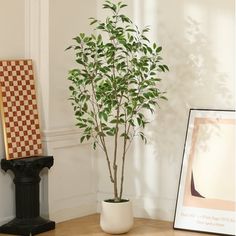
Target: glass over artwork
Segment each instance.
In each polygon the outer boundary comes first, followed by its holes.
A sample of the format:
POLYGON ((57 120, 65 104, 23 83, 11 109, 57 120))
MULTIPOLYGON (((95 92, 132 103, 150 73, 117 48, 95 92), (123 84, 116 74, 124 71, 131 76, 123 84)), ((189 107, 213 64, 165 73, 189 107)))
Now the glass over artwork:
POLYGON ((236 184, 235 177, 235 123, 235 111, 205 110, 196 110, 192 109, 189 114, 189 118, 183 160, 175 218, 174 228, 208 232, 230 235, 235 235, 235 196, 235 188, 236 184))

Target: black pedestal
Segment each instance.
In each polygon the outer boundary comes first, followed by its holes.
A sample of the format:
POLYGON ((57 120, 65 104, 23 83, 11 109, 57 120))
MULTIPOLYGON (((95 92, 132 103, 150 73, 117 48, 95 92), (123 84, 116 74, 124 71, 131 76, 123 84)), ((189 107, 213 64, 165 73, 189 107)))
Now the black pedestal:
POLYGON ((1 159, 1 168, 5 171, 12 170, 15 176, 14 180, 15 188, 16 212, 16 218, 0 227, 0 233, 14 234, 18 235, 22 235, 26 236, 33 235, 47 231, 55 228, 55 222, 41 218, 40 216, 39 193, 39 185, 40 179, 39 174, 41 170, 45 167, 50 168, 53 164, 53 156, 42 156, 38 157, 33 157, 15 160, 9 160, 1 159))

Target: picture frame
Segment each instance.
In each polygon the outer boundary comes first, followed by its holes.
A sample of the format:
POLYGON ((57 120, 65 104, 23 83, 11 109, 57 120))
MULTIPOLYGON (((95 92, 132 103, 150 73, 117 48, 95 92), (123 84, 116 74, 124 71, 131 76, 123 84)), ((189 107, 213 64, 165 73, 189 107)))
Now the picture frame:
POLYGON ((36 91, 34 77, 33 62, 29 59, 23 59, 19 60, 0 60, 0 107, 4 138, 6 159, 10 160, 29 157, 42 155, 42 145, 37 101, 36 96, 36 91))
POLYGON ((173 229, 177 229, 195 231, 209 233, 215 233, 219 235, 235 235, 236 229, 236 202, 235 204, 236 180, 235 175, 236 171, 235 142, 236 121, 235 116, 235 110, 190 109, 189 113, 181 171, 175 213, 173 229))

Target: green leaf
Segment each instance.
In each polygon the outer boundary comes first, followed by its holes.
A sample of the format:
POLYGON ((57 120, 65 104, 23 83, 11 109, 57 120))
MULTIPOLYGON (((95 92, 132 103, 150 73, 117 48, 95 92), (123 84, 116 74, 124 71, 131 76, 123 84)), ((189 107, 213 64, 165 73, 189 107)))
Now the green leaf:
POLYGON ((65 51, 69 50, 70 49, 74 47, 72 46, 70 46, 66 48, 65 51))
POLYGON ((134 127, 135 126, 134 121, 135 120, 131 119, 127 122, 131 123, 129 124, 134 127))
POLYGON ((114 133, 110 131, 107 131, 106 134, 110 136, 114 136, 114 133))
POLYGON ((160 53, 158 52, 162 51, 162 47, 158 47, 156 50, 156 53, 160 53))
POLYGON ((142 107, 143 108, 149 109, 150 111, 150 107, 151 108, 149 104, 143 104, 142 107))
POLYGON ((101 34, 99 34, 97 40, 98 43, 102 41, 102 37, 101 34))
MULTIPOLYGON (((85 112, 87 112, 88 108, 88 107, 87 103, 84 103, 83 110, 85 112)), ((86 96, 85 95, 85 97, 86 97, 86 96)))
POLYGON ((77 37, 73 38, 76 42, 80 44, 81 43, 81 39, 78 35, 77 37))
POLYGON ((143 96, 148 99, 149 99, 150 95, 150 93, 144 93, 143 96))
POLYGON ((93 144, 93 148, 95 151, 97 144, 96 140, 93 144))
POLYGON ((142 122, 142 120, 138 117, 137 116, 137 121, 139 126, 141 126, 142 122))
POLYGON ((160 96, 160 98, 164 100, 168 100, 167 97, 163 96, 160 96))
POLYGON ((154 65, 153 63, 150 68, 150 70, 154 70, 156 67, 155 63, 154 65))
MULTIPOLYGON (((80 33, 81 40, 82 39, 84 39, 85 35, 85 33, 80 33)), ((78 38, 78 37, 77 36, 77 38, 78 38)))
POLYGON ((90 24, 91 25, 92 25, 98 22, 99 21, 95 19, 91 21, 90 24))
POLYGON ((98 132, 97 134, 101 137, 105 137, 105 134, 102 132, 98 132))
POLYGON ((126 139, 130 139, 130 138, 125 132, 121 134, 120 137, 124 137, 126 139))
POLYGON ((116 119, 114 119, 109 122, 112 124, 114 124, 118 122, 116 121, 120 122, 116 119))
POLYGON ((164 68, 168 71, 169 71, 169 69, 167 65, 163 65, 164 68))
POLYGON ((106 121, 108 121, 108 117, 106 113, 105 112, 101 113, 103 114, 103 119, 106 121))
POLYGON ((119 6, 121 7, 119 8, 123 8, 129 5, 123 4, 119 6))
POLYGON ((82 136, 80 139, 80 143, 84 143, 83 142, 85 138, 85 136, 82 136))
POLYGON ((141 138, 145 143, 146 145, 147 141, 147 140, 143 132, 139 132, 139 134, 141 138))
POLYGON ((162 65, 157 66, 161 69, 161 71, 165 72, 165 67, 162 65))

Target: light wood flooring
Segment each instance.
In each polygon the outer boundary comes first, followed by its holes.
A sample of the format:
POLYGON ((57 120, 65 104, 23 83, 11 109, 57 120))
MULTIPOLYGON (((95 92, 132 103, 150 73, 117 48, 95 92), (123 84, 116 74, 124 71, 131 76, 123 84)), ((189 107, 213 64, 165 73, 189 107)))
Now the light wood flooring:
MULTIPOLYGON (((99 214, 88 216, 56 224, 56 230, 49 231, 38 235, 41 236, 107 236, 109 235, 101 231, 99 224, 99 214)), ((153 220, 145 219, 135 219, 134 228, 128 233, 124 235, 127 236, 167 236, 202 236, 213 235, 211 234, 196 233, 192 232, 179 230, 172 230, 172 224, 174 223, 169 222, 153 220)), ((7 234, 0 234, 2 236, 7 234)))

